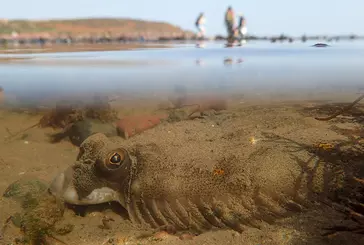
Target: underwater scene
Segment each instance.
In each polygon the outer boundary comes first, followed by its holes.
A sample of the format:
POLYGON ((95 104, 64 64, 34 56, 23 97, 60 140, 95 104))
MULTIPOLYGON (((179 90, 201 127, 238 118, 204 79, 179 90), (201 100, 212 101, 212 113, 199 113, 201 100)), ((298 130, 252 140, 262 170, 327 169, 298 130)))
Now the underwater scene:
POLYGON ((314 41, 298 43, 277 43, 249 41, 240 46, 226 49, 222 42, 207 42, 205 48, 197 48, 194 43, 143 46, 129 50, 0 54, 0 208, 0 244, 137 245, 155 244, 202 245, 235 244, 239 245, 364 244, 364 90, 364 41, 342 41, 326 45, 316 45, 314 41))

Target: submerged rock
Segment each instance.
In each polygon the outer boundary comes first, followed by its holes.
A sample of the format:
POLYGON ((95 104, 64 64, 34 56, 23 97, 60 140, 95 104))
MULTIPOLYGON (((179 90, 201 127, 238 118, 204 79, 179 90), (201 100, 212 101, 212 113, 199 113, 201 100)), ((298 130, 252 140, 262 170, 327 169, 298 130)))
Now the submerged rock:
POLYGON ((69 131, 68 135, 70 140, 73 144, 78 146, 88 137, 93 134, 102 132, 104 134, 109 137, 118 135, 117 134, 116 127, 109 123, 103 123, 97 120, 84 120, 73 124, 69 131))
POLYGON ((117 129, 118 135, 126 139, 135 135, 143 132, 156 126, 162 122, 162 120, 167 119, 169 115, 163 114, 159 115, 138 115, 128 116, 124 117, 118 121, 117 125, 117 129))
POLYGON ((62 132, 51 135, 51 141, 54 143, 60 142, 64 138, 68 137, 72 144, 79 147, 81 143, 88 137, 93 134, 98 133, 102 133, 109 137, 113 136, 117 136, 117 131, 115 126, 110 123, 104 123, 98 120, 88 119, 76 122, 62 132))
POLYGON ((330 45, 323 43, 317 43, 313 45, 311 46, 313 47, 329 47, 330 45))

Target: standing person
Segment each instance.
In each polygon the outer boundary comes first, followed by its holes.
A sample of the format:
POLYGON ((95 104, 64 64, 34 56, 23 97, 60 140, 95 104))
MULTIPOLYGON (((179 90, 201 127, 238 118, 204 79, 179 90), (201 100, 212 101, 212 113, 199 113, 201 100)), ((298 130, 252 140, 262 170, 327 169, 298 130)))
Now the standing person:
POLYGON ((231 6, 229 6, 225 14, 225 24, 227 29, 228 37, 228 43, 233 43, 234 41, 235 23, 235 15, 233 10, 231 6))
POLYGON ((198 31, 197 36, 198 40, 200 40, 202 41, 197 43, 197 47, 204 47, 203 42, 205 34, 205 30, 204 26, 205 22, 205 16, 203 12, 201 12, 198 17, 195 23, 196 27, 198 31))
POLYGON ((241 14, 239 15, 238 28, 238 33, 239 37, 240 45, 245 41, 245 36, 247 32, 246 22, 245 17, 241 14))
POLYGON ((197 35, 199 39, 200 38, 203 38, 205 33, 205 27, 204 29, 205 20, 205 16, 203 12, 201 12, 198 17, 195 23, 196 27, 198 31, 197 35))

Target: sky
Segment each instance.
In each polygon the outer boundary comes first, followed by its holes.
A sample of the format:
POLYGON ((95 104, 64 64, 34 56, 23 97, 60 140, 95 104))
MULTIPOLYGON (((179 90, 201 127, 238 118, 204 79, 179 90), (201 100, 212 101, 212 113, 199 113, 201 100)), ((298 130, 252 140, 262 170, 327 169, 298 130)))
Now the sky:
POLYGON ((40 19, 90 17, 122 17, 152 20, 165 21, 196 32, 194 24, 199 13, 204 12, 206 16, 206 35, 226 34, 223 22, 224 14, 228 5, 232 6, 236 13, 242 13, 246 17, 248 32, 254 35, 266 35, 285 34, 297 36, 305 33, 309 35, 322 34, 326 35, 335 34, 364 34, 363 24, 364 20, 364 0, 307 0, 303 1, 293 0, 252 0, 248 1, 240 0, 134 0, 127 1, 121 0, 7 0, 2 0, 0 18, 11 19, 40 19))

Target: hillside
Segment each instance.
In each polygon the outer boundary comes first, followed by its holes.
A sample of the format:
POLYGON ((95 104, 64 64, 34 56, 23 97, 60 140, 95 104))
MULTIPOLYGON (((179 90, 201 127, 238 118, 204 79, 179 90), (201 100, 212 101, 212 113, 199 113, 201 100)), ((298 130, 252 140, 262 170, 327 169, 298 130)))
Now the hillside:
POLYGON ((164 34, 171 35, 192 34, 191 32, 185 31, 179 27, 165 22, 161 22, 147 21, 132 19, 97 18, 91 19, 80 19, 35 21, 31 20, 0 20, 0 35, 9 35, 14 31, 20 34, 33 34, 46 33, 53 36, 54 35, 66 34, 71 35, 103 35, 107 34, 112 36, 121 34, 128 35, 156 35, 160 36, 164 34))

